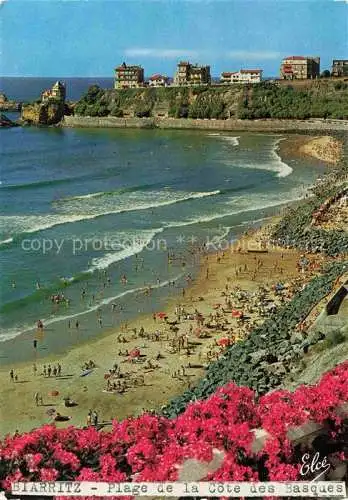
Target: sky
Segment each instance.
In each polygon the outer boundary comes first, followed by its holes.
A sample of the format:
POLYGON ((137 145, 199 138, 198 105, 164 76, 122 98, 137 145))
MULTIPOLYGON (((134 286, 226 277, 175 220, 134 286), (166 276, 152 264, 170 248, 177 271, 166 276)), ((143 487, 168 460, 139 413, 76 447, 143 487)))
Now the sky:
POLYGON ((201 64, 210 64, 212 75, 217 76, 223 71, 236 71, 242 68, 259 68, 264 70, 264 76, 278 76, 281 57, 292 55, 312 55, 321 57, 321 70, 329 69, 333 59, 348 58, 348 0, 105 0, 0 0, 0 76, 54 76, 61 77, 84 76, 97 76, 112 77, 114 68, 124 61, 129 64, 142 64, 147 76, 158 72, 173 77, 178 60, 186 60, 201 64))

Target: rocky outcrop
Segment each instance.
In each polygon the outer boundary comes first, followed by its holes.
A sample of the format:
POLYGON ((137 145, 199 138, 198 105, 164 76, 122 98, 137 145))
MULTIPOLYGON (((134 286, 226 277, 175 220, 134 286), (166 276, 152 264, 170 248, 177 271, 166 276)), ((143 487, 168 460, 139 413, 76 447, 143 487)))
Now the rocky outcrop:
POLYGON ((22 123, 32 125, 53 125, 59 123, 62 119, 64 115, 65 107, 64 102, 56 100, 52 100, 42 103, 35 103, 22 106, 21 119, 22 123))
POLYGON ((4 114, 0 113, 0 127, 13 127, 18 125, 18 124, 14 122, 5 116, 4 114))
POLYGON ((12 100, 9 100, 7 96, 4 93, 0 92, 0 111, 19 111, 21 108, 21 103, 16 102, 12 100))

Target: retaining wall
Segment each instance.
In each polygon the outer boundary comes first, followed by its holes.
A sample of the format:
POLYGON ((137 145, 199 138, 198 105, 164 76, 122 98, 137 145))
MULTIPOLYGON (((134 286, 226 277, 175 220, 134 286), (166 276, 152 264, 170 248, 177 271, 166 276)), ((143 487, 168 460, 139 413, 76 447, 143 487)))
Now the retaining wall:
POLYGON ((219 120, 160 118, 138 118, 96 117, 74 116, 64 116, 64 120, 59 124, 64 127, 82 127, 121 128, 148 128, 171 129, 193 129, 216 130, 232 131, 279 132, 306 132, 310 133, 314 131, 323 132, 327 131, 348 132, 348 120, 324 120, 320 119, 312 120, 243 120, 233 119, 219 120))

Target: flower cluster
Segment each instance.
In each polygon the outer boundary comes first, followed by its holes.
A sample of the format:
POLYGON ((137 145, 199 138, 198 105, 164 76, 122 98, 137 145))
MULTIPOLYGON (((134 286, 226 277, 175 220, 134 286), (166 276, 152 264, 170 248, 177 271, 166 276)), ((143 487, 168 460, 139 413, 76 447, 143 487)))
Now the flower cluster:
POLYGON ((12 482, 23 481, 85 480, 90 481, 175 481, 179 476, 180 466, 188 459, 195 459, 205 462, 212 461, 214 449, 222 451, 224 456, 221 466, 204 479, 219 481, 242 481, 295 480, 299 478, 300 458, 304 451, 311 452, 308 447, 301 447, 301 453, 288 437, 288 430, 312 421, 327 427, 331 441, 335 444, 335 456, 342 456, 345 447, 340 445, 347 430, 345 423, 336 412, 337 408, 348 401, 348 361, 323 376, 316 386, 300 386, 294 393, 278 390, 257 399, 253 391, 245 387, 239 387, 232 383, 218 389, 209 399, 190 403, 183 414, 172 420, 148 413, 136 418, 129 418, 121 422, 115 421, 111 432, 99 432, 93 427, 82 429, 73 428, 59 429, 53 426, 47 426, 19 436, 7 436, 0 444, 0 476, 2 489, 9 490, 12 482), (255 428, 262 428, 270 434, 260 452, 253 451, 254 432, 255 428))

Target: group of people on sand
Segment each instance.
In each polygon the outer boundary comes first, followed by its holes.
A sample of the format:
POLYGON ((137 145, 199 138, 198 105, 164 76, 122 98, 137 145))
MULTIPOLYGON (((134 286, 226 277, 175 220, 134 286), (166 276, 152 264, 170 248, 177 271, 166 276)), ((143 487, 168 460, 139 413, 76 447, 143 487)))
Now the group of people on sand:
POLYGON ((45 377, 52 377, 50 376, 56 377, 60 377, 62 373, 62 367, 60 363, 57 363, 57 365, 53 365, 53 368, 50 363, 46 366, 44 363, 43 368, 42 375, 45 377))
POLYGON ((81 370, 82 368, 82 372, 83 371, 96 368, 97 365, 96 364, 93 360, 90 360, 86 362, 82 365, 81 370))
POLYGON ((99 422, 99 416, 97 411, 95 410, 92 411, 91 408, 88 412, 86 422, 87 427, 89 427, 93 425, 95 427, 97 427, 99 422))

